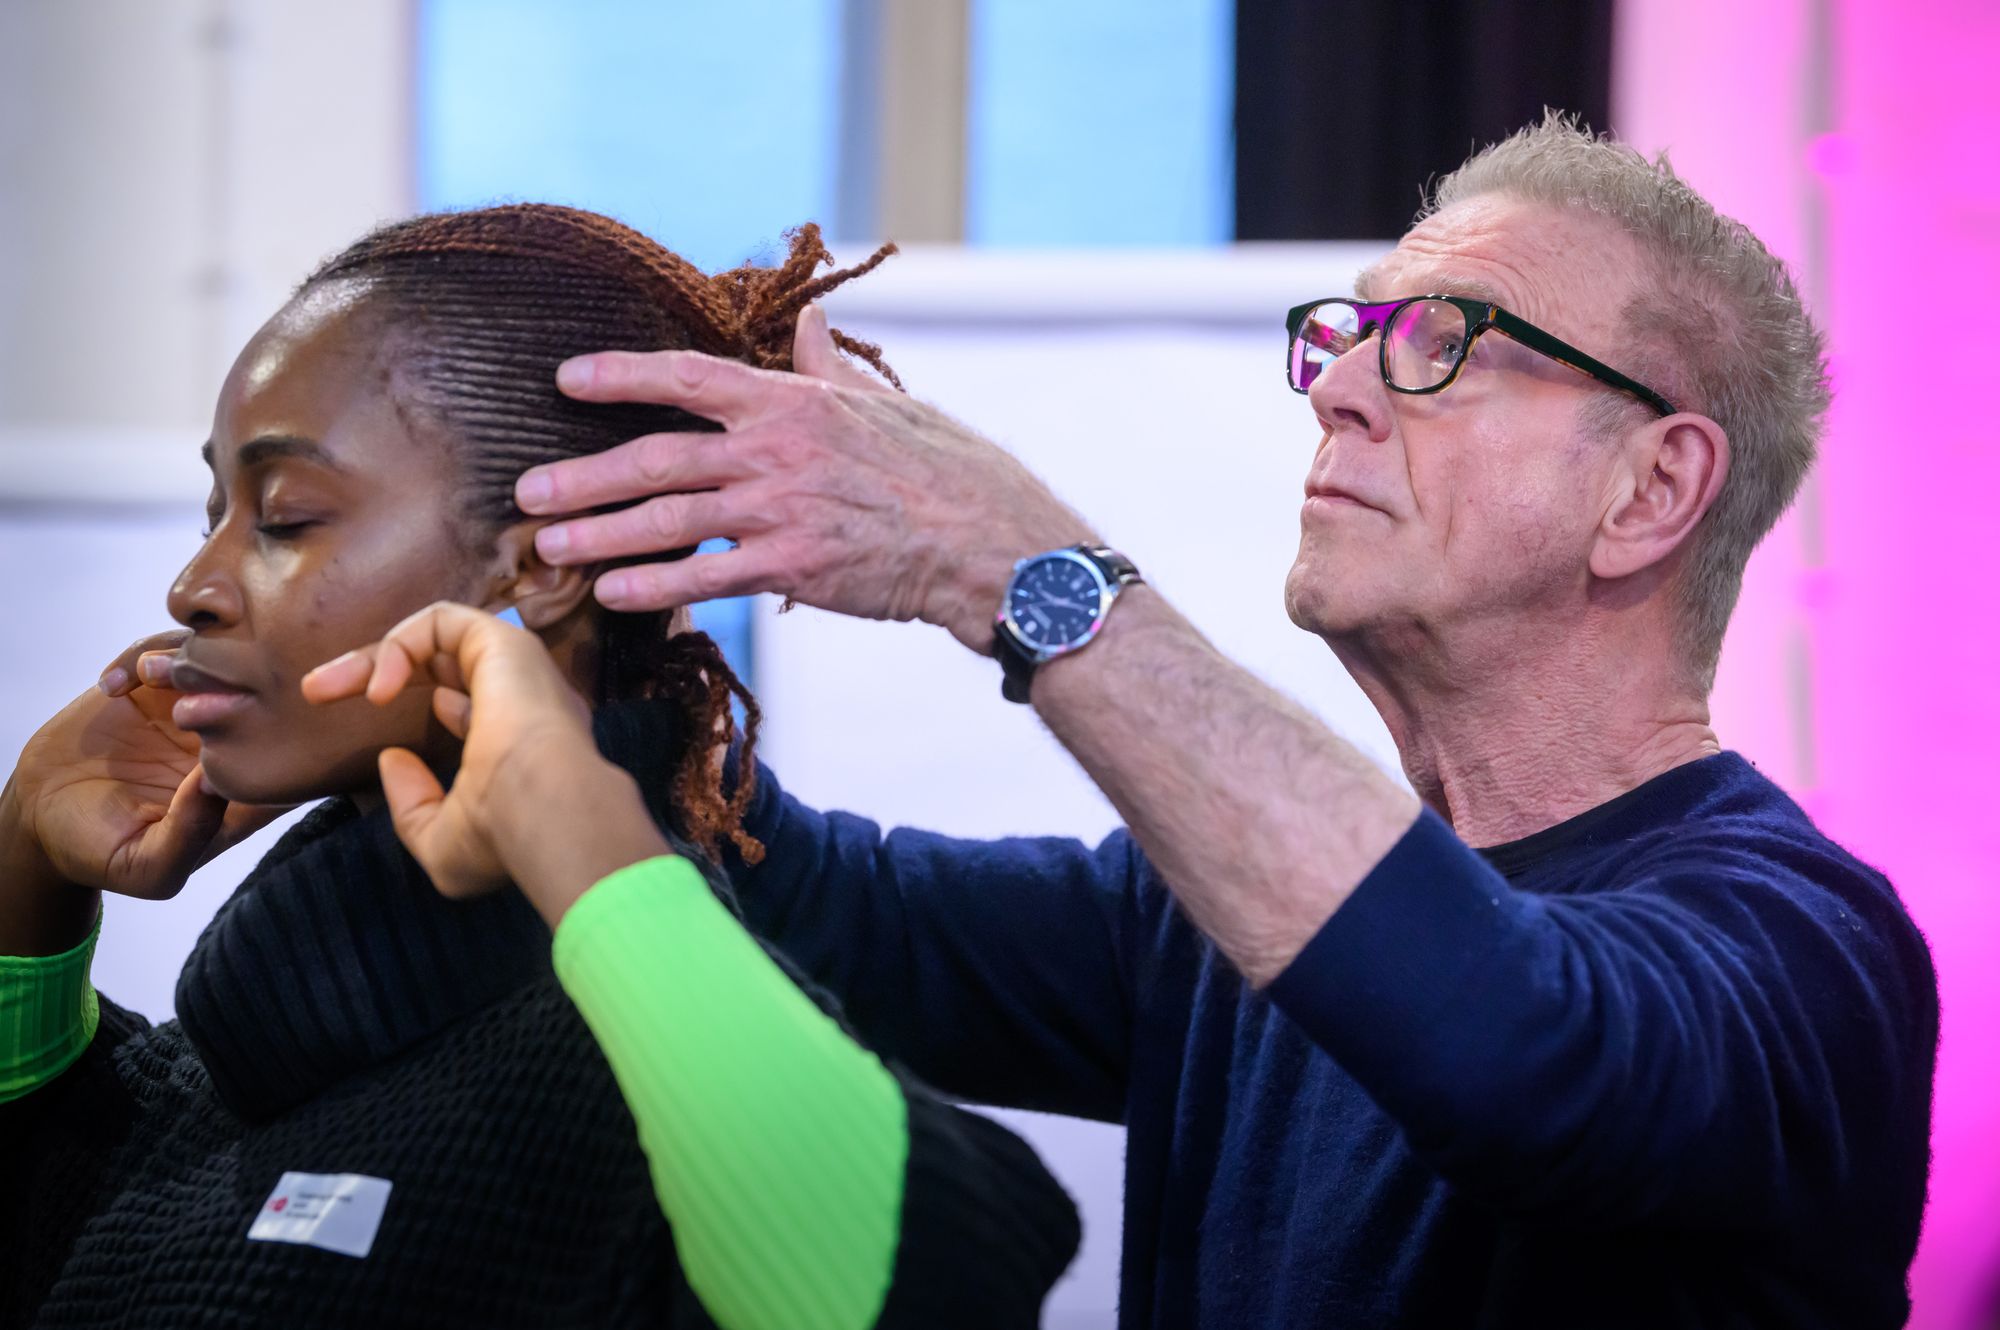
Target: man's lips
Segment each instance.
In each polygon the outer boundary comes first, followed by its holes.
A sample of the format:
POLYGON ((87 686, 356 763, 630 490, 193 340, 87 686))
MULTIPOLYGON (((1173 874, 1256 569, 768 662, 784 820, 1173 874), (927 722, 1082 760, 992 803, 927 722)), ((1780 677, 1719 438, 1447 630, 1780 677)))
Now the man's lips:
POLYGON ((1350 506, 1382 511, 1378 506, 1344 489, 1330 485, 1308 484, 1306 491, 1306 503, 1310 508, 1317 501, 1322 504, 1344 507, 1350 506))
POLYGON ((184 695, 175 701, 172 714, 175 725, 184 731, 195 732, 230 718, 255 704, 252 692, 182 658, 175 658, 169 666, 170 686, 184 695))

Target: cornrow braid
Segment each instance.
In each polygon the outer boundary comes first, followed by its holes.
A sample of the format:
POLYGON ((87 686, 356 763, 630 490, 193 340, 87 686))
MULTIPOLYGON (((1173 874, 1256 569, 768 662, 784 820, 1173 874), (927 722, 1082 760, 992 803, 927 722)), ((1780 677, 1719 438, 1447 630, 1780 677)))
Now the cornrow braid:
MULTIPOLYGON (((787 232, 787 257, 773 268, 749 265, 711 276, 637 231, 595 213, 555 205, 525 204, 414 217, 379 228, 314 271, 299 291, 346 280, 366 283, 361 308, 384 327, 384 365, 400 409, 416 409, 442 424, 465 474, 464 537, 475 548, 524 516, 513 501, 514 482, 534 465, 602 451, 644 434, 715 430, 716 424, 667 405, 578 403, 557 391, 554 371, 564 359, 591 351, 689 349, 789 371, 798 312, 830 290, 877 267, 896 247, 886 244, 858 266, 814 275, 833 260, 815 223, 787 232)), ((674 777, 674 800, 686 839, 713 856, 726 839, 754 864, 764 850, 741 826, 754 786, 759 708, 710 638, 692 630, 677 631, 673 613, 635 615, 605 612, 599 635, 597 702, 654 697, 673 703, 687 738, 674 777), (732 699, 745 709, 739 781, 725 794, 723 762, 738 736, 732 699)), ((835 343, 902 387, 877 347, 835 331, 835 343)))

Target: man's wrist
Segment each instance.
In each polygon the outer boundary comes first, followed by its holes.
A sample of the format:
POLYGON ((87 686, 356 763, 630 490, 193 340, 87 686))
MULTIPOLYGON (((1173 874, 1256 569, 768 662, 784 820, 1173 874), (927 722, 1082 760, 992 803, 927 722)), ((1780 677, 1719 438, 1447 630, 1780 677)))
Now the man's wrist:
POLYGON ((1005 541, 996 543, 961 564, 953 584, 952 611, 936 620, 949 629, 957 639, 981 654, 992 655, 995 618, 1003 606, 1015 566, 1023 559, 1080 544, 1098 544, 1098 539, 1080 519, 1053 521, 1016 532, 1005 541))
POLYGON ((1163 626, 1160 616, 1167 604, 1155 588, 1140 580, 1121 590, 1117 612, 1107 616, 1102 628, 1086 649, 1064 653, 1041 664, 1035 671, 1030 697, 1031 704, 1039 704, 1049 693, 1042 685, 1049 680, 1056 690, 1090 690, 1108 672, 1115 674, 1122 668, 1114 658, 1120 651, 1119 643, 1163 626))

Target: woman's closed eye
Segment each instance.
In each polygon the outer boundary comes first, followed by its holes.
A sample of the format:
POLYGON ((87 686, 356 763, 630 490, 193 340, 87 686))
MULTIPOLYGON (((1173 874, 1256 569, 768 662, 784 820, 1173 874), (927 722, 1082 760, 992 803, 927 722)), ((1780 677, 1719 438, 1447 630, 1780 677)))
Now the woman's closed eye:
MULTIPOLYGON (((321 525, 324 519, 316 517, 294 516, 280 513, 262 515, 256 526, 257 533, 264 537, 281 541, 295 539, 311 528, 321 525)), ((212 511, 206 515, 205 524, 199 533, 202 540, 206 541, 213 538, 223 519, 223 513, 212 511)))

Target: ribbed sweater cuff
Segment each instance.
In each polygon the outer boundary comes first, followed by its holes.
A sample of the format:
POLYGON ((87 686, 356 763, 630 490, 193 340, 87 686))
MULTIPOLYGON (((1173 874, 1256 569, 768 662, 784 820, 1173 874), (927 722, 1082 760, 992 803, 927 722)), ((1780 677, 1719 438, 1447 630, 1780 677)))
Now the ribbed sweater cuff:
POLYGON ((1428 808, 1267 990, 1268 996, 1319 1045, 1370 1086, 1378 1073, 1393 1079, 1425 1065, 1425 1057, 1449 1031, 1441 1031, 1438 1017, 1464 982, 1521 921, 1522 906, 1502 876, 1428 808))
POLYGON ((1042 1301, 1078 1250, 1081 1233, 1076 1207, 1028 1144, 1001 1125, 923 1094, 909 1094, 910 1153, 904 1196, 902 1235, 891 1290, 878 1324, 884 1330, 946 1326, 969 1330, 1030 1330, 1039 1324, 1042 1301))
POLYGON ((601 1045, 633 1115, 689 1284, 725 1330, 859 1330, 874 1323, 888 1290, 895 1257, 907 1144, 903 1092, 890 1072, 797 988, 715 896, 692 863, 670 855, 632 866, 602 880, 573 905, 554 935, 555 971, 601 1045))
POLYGON ((102 918, 86 939, 69 951, 48 957, 0 957, 0 1103, 22 1097, 55 1079, 81 1056, 94 1036, 99 1019, 98 997, 90 981, 91 964, 102 918))

